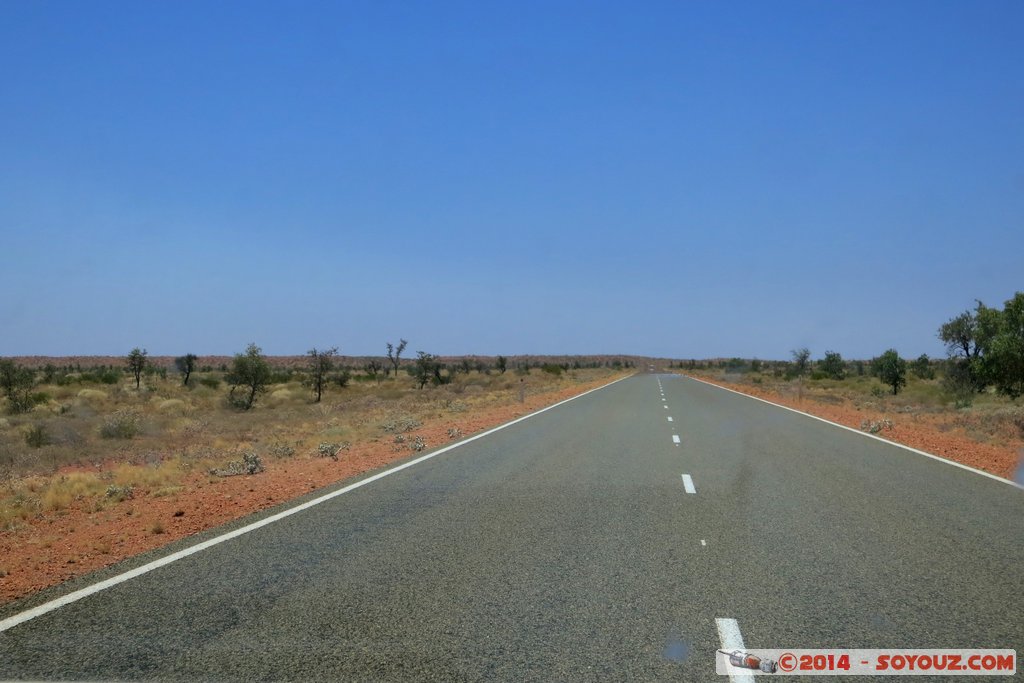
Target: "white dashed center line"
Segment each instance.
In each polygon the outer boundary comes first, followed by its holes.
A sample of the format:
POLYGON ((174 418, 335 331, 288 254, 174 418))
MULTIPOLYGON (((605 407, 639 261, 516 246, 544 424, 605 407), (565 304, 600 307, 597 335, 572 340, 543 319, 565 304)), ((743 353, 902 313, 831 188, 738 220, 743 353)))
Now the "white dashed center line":
POLYGON ((681 444, 679 435, 673 434, 672 439, 674 444, 681 444))
POLYGON ((682 474, 682 479, 685 491, 689 494, 695 494, 696 492, 694 484, 692 479, 689 474, 682 474))
POLYGON ((670 416, 668 416, 667 419, 668 422, 673 422, 673 418, 670 416))

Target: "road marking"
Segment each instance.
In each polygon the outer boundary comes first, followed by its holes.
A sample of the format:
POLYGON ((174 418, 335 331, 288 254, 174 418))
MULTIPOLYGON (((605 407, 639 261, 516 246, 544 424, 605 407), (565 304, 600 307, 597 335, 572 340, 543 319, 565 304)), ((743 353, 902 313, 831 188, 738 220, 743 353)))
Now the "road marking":
POLYGON ((668 422, 673 422, 673 418, 670 416, 668 416, 667 419, 668 422))
POLYGON ((689 494, 695 494, 696 492, 694 484, 691 475, 687 474, 682 474, 682 478, 685 491, 689 494))
POLYGON ((675 444, 680 444, 680 438, 677 434, 673 434, 672 439, 675 444))
MULTIPOLYGON (((726 651, 746 650, 737 620, 729 618, 716 618, 716 625, 722 649, 726 651)), ((729 672, 729 678, 732 683, 754 683, 755 679, 752 673, 732 667, 728 662, 726 665, 729 672)))
POLYGON ((785 410, 799 414, 854 433, 864 437, 871 438, 882 442, 932 459, 962 469, 966 470, 1015 487, 1024 490, 1024 486, 1016 482, 927 452, 856 429, 783 405, 721 386, 693 377, 685 376, 688 378, 718 389, 724 390, 744 397, 762 402, 785 410))
POLYGON ((666 400, 663 396, 661 401, 666 402, 666 400))
POLYGON ((667 410, 668 408, 668 406, 666 405, 662 407, 667 410))
POLYGON ((123 573, 70 593, 0 621, 0 634, 20 624, 137 577, 219 544, 269 525, 390 475, 411 467, 449 451, 490 435, 593 392, 598 391, 628 378, 627 376, 587 391, 523 416, 397 466, 257 521, 153 561, 123 573))
POLYGON ((700 539, 702 540, 700 541, 702 546, 706 546, 706 541, 704 539, 700 539))

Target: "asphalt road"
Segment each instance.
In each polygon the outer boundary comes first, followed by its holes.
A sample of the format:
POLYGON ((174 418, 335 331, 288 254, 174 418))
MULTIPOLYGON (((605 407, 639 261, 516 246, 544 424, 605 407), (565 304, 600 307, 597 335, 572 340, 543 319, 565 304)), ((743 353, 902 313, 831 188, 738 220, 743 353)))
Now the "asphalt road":
MULTIPOLYGON (((717 618, 735 619, 748 648, 1012 648, 1024 653, 1024 490, 689 379, 644 375, 627 379, 305 510, 0 632, 0 678, 135 680, 716 680, 717 618)), ((161 551, 0 610, 0 619, 167 553, 161 551)))

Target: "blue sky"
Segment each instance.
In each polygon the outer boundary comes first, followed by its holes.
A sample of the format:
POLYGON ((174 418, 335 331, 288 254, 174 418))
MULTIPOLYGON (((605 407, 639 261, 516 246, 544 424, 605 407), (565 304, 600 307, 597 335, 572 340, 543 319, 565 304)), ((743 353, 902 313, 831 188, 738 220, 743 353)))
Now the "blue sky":
POLYGON ((217 3, 5 2, 0 5, 0 354, 120 354, 141 345, 154 354, 235 353, 252 340, 274 355, 336 345, 349 354, 382 353, 385 341, 406 337, 412 349, 444 354, 629 353, 682 358, 716 356, 784 358, 797 346, 867 358, 895 346, 904 356, 943 355, 935 329, 978 298, 994 306, 1024 287, 1024 4, 992 2, 309 3, 217 3))

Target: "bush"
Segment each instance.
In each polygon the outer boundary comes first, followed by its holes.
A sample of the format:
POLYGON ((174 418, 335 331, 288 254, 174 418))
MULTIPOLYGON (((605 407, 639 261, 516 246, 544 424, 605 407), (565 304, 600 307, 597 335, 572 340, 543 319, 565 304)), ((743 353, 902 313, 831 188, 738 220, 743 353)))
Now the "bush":
POLYGON ((329 457, 337 462, 339 453, 343 450, 348 450, 351 444, 347 442, 337 443, 328 443, 324 442, 319 444, 318 449, 318 453, 319 457, 329 457))
POLYGON ((826 351, 824 359, 818 363, 818 370, 828 378, 836 380, 841 380, 845 378, 846 372, 845 364, 841 356, 838 352, 826 351))
POLYGON ((927 354, 923 354, 910 364, 911 370, 914 374, 916 376, 921 379, 934 379, 935 373, 931 365, 931 362, 927 354))
POLYGON ((946 371, 941 383, 943 390, 954 400, 955 408, 965 408, 971 406, 977 390, 976 378, 971 370, 969 361, 962 359, 950 359, 946 365, 946 371))
POLYGON ((242 455, 242 460, 229 462, 226 468, 216 468, 209 470, 214 476, 225 477, 241 475, 253 475, 265 471, 264 467, 261 460, 255 452, 247 452, 242 455))
POLYGON ((44 426, 42 425, 34 425, 29 428, 25 435, 25 440, 28 446, 34 448, 38 448, 47 445, 51 442, 44 426))
POLYGON ((547 363, 542 366, 542 371, 549 374, 556 376, 560 376, 563 372, 563 368, 558 365, 547 363))
POLYGON ((390 418, 380 425, 382 429, 385 433, 400 433, 414 430, 422 426, 421 422, 411 417, 398 417, 394 418, 390 418))
POLYGON ((221 383, 221 380, 215 377, 203 377, 199 379, 199 383, 203 386, 213 389, 218 389, 221 383))
POLYGON ((100 433, 101 437, 109 439, 130 439, 139 433, 139 416, 135 411, 128 409, 120 409, 104 419, 100 427, 100 433))
POLYGON ((132 499, 134 496, 134 487, 130 485, 125 485, 121 486, 115 485, 110 485, 106 490, 106 496, 120 502, 127 499, 132 499))

